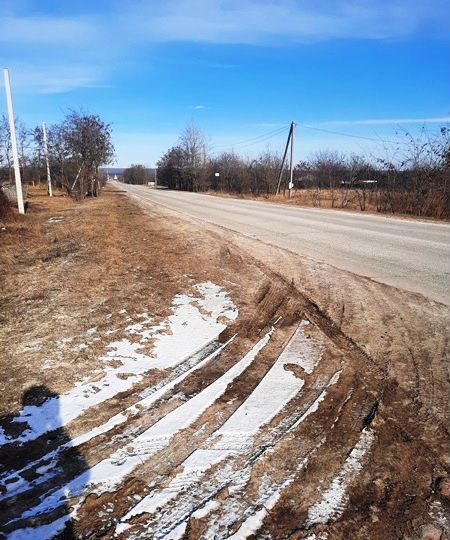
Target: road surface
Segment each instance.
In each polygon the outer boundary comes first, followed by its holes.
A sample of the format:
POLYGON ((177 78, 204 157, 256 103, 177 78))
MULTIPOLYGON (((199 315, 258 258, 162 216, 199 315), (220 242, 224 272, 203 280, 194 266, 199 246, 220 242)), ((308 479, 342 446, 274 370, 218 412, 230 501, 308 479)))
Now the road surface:
POLYGON ((400 219, 389 217, 311 208, 302 208, 265 202, 214 197, 202 194, 152 189, 145 186, 120 185, 123 189, 144 201, 161 205, 185 215, 212 223, 252 237, 264 242, 373 279, 380 282, 422 294, 434 300, 450 305, 450 224, 400 219))

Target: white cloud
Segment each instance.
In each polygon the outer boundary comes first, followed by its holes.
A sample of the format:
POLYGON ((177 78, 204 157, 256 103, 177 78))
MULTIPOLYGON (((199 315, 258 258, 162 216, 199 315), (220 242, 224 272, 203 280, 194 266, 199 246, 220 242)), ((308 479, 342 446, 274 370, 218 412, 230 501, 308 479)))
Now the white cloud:
POLYGON ((282 44, 288 42, 306 42, 338 38, 379 39, 390 39, 406 36, 427 25, 432 25, 433 35, 446 31, 450 22, 450 13, 446 0, 429 0, 422 2, 407 0, 329 0, 325 2, 313 2, 302 0, 156 0, 152 2, 111 2, 110 8, 100 14, 86 6, 82 15, 56 16, 19 15, 13 1, 0 15, 0 42, 24 44, 54 44, 60 47, 93 45, 101 39, 103 49, 108 43, 108 35, 111 39, 110 45, 117 39, 123 47, 144 42, 166 42, 183 41, 234 44, 282 44))
MULTIPOLYGON (((153 44, 185 41, 215 44, 280 45, 294 42, 299 43, 348 38, 369 39, 395 39, 410 35, 424 27, 432 25, 433 37, 450 25, 450 12, 445 0, 428 0, 424 2, 412 2, 408 0, 331 0, 315 3, 304 0, 162 0, 151 2, 111 2, 109 9, 101 12, 88 6, 76 15, 69 8, 65 16, 35 15, 30 8, 25 12, 24 5, 33 5, 33 1, 4 0, 6 6, 0 13, 0 39, 3 63, 14 69, 24 58, 30 64, 29 75, 19 74, 25 88, 29 80, 34 91, 37 85, 40 92, 65 92, 78 87, 97 85, 115 73, 119 67, 133 62, 133 52, 153 44), (46 74, 38 85, 35 75, 46 74)), ((211 67, 227 69, 234 65, 210 62, 211 67)))
POLYGON ((61 47, 65 47, 69 44, 77 44, 82 47, 86 44, 86 40, 93 41, 96 35, 96 28, 94 24, 82 19, 76 19, 52 17, 23 17, 8 15, 10 16, 0 16, 0 26, 2 30, 0 33, 0 42, 20 45, 33 44, 37 45, 42 44, 50 44, 61 47))
POLYGON ((289 0, 180 0, 165 2, 156 7, 152 4, 151 9, 146 13, 140 5, 137 29, 148 32, 152 39, 163 42, 184 41, 215 43, 266 44, 281 44, 288 41, 304 42, 340 38, 381 39, 398 38, 412 33, 431 20, 435 25, 434 31, 444 27, 449 20, 444 0, 431 0, 425 3, 402 0, 331 0, 326 3, 289 0))
POLYGON ((195 105, 194 108, 196 110, 202 110, 206 108, 204 105, 195 105))
POLYGON ((116 50, 102 31, 101 25, 86 16, 69 17, 21 15, 10 10, 0 13, 0 46, 2 50, 2 58, 4 65, 10 68, 12 83, 17 90, 33 93, 64 93, 78 88, 102 86, 106 75, 113 67, 116 50))
POLYGON ((43 94, 65 93, 78 88, 95 87, 106 86, 100 82, 104 73, 95 66, 71 64, 67 65, 43 65, 15 63, 10 71, 11 83, 12 87, 19 92, 35 92, 43 94))
MULTIPOLYGON (((109 10, 99 14, 86 8, 82 15, 44 16, 21 11, 10 1, 0 14, 0 38, 4 60, 12 65, 19 57, 34 61, 32 68, 44 67, 52 80, 44 90, 54 92, 92 84, 101 80, 102 74, 111 73, 135 51, 144 44, 187 41, 222 44, 280 45, 291 42, 311 42, 338 38, 381 39, 397 38, 411 34, 432 21, 434 35, 450 24, 445 0, 428 0, 424 2, 412 2, 408 0, 332 0, 314 3, 300 0, 161 0, 147 3, 113 2, 109 10), (76 76, 68 76, 63 73, 73 64, 77 65, 76 76), (53 58, 52 74, 45 65, 53 58), (82 64, 86 66, 86 74, 78 68, 82 64)), ((218 63, 219 67, 231 67, 218 63)))

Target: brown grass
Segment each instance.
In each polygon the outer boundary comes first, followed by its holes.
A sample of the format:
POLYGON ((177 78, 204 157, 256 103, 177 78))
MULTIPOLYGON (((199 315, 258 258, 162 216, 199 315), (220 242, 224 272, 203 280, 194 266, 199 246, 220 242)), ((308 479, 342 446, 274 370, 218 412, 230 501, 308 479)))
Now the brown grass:
POLYGON ((13 211, 11 207, 10 203, 8 199, 1 189, 0 190, 0 227, 2 227, 4 222, 10 221, 12 219, 13 215, 13 211))
POLYGON ((119 310, 126 309, 130 318, 147 310, 157 322, 169 313, 174 294, 190 291, 195 283, 210 280, 220 284, 227 280, 226 288, 231 292, 241 290, 243 295, 252 294, 255 270, 248 274, 248 290, 240 284, 246 281, 245 263, 239 256, 240 285, 233 285, 236 278, 236 256, 221 242, 212 243, 209 235, 184 233, 175 221, 170 223, 160 214, 144 212, 125 195, 108 187, 99 199, 89 199, 80 204, 65 196, 47 197, 44 191, 31 188, 28 213, 8 222, 0 237, 1 312, 0 351, 5 361, 0 366, 0 390, 3 396, 0 411, 10 411, 16 408, 24 391, 34 384, 45 384, 58 394, 70 387, 83 376, 101 366, 98 358, 106 352, 103 344, 110 341, 104 332, 120 326, 119 310), (100 341, 81 352, 76 349, 83 341, 83 333, 96 325, 100 341), (73 343, 62 352, 56 342, 64 337, 73 337, 73 343), (59 369, 42 371, 42 365, 49 358, 59 369), (13 373, 10 365, 18 366, 13 373))
MULTIPOLYGON (((299 190, 294 190, 291 199, 288 198, 288 191, 282 191, 277 195, 261 195, 257 196, 250 194, 238 194, 210 191, 208 193, 209 195, 218 196, 225 198, 236 198, 254 200, 265 200, 282 204, 287 204, 295 206, 310 207, 328 209, 333 209, 343 211, 362 212, 372 214, 386 214, 393 215, 392 212, 380 212, 377 208, 375 193, 367 191, 364 203, 360 202, 361 192, 355 189, 343 190, 338 190, 322 189, 319 191, 315 189, 303 189, 299 190), (361 209, 362 204, 364 209, 361 209)), ((410 213, 396 212, 394 216, 415 219, 437 220, 438 218, 423 216, 417 216, 410 213)), ((449 219, 444 214, 440 221, 449 219)))

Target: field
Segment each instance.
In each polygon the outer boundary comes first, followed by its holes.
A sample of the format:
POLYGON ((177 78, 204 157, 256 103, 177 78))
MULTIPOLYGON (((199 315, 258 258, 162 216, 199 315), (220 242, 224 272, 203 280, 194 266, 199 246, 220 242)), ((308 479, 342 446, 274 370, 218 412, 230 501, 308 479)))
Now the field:
POLYGON ((155 206, 142 208, 119 189, 108 185, 102 197, 79 204, 61 195, 49 200, 38 187, 31 192, 28 216, 6 221, 1 225, 1 318, 0 529, 7 538, 170 538, 413 539, 440 539, 450 536, 450 499, 448 409, 448 306, 311 261, 224 230, 199 225, 155 206))

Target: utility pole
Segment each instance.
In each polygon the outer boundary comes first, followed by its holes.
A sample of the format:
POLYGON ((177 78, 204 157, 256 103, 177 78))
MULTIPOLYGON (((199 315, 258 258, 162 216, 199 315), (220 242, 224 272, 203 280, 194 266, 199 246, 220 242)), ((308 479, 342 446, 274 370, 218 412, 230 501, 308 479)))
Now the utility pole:
POLYGON ((4 68, 4 79, 7 101, 8 114, 9 118, 10 134, 13 159, 15 176, 16 192, 19 214, 25 214, 23 195, 22 186, 18 156, 16 135, 12 100, 8 68, 4 68))
POLYGON ((293 171, 294 163, 293 165, 294 149, 294 137, 295 127, 296 125, 294 121, 291 124, 291 136, 290 157, 290 179, 288 189, 289 187, 289 200, 292 196, 293 182, 293 171))
POLYGON ((47 173, 48 187, 48 193, 51 198, 53 196, 50 171, 49 160, 46 130, 46 125, 44 121, 42 124, 43 137, 44 151, 45 156, 47 173))
MULTIPOLYGON (((277 185, 276 194, 277 195, 278 195, 280 188, 283 172, 284 165, 287 154, 288 148, 289 148, 289 144, 291 144, 291 168, 292 170, 293 156, 293 149, 292 144, 293 138, 293 134, 295 123, 293 120, 291 123, 289 132, 285 148, 281 166, 277 185)), ((292 181, 292 171, 291 173, 291 183, 292 181)))

